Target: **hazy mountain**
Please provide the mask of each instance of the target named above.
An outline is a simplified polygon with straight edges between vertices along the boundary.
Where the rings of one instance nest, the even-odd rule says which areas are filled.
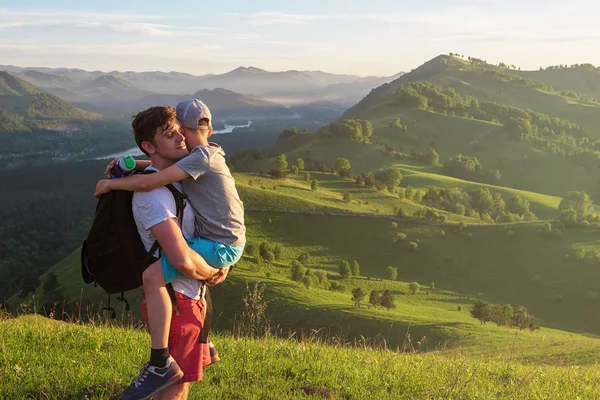
[[[167,105],[174,106],[180,101],[192,98],[199,98],[209,105],[215,121],[237,118],[243,118],[251,120],[270,118],[291,118],[295,115],[289,109],[279,104],[268,101],[252,95],[245,95],[221,88],[212,90],[202,89],[192,94],[182,95],[151,94],[136,102],[134,106],[138,111],[154,105]]]
[[[331,85],[376,82],[381,79],[388,81],[394,78],[377,77],[371,76],[364,77],[344,74],[336,74],[320,71],[300,71],[296,70],[273,72],[254,67],[240,67],[223,74],[194,75],[180,72],[163,72],[159,71],[137,72],[127,71],[123,72],[113,71],[106,73],[99,71],[87,71],[75,68],[59,68],[0,66],[12,72],[20,75],[26,80],[42,88],[58,88],[72,91],[76,91],[82,86],[104,75],[112,76],[126,81],[139,88],[150,92],[172,94],[181,94],[190,93],[195,90],[223,88],[241,93],[260,94],[276,91],[304,92],[319,88],[324,88]],[[308,101],[328,99],[319,98]]]
[[[53,95],[44,91],[25,81],[5,71],[0,71],[0,108],[4,110],[0,119],[0,131],[11,131],[20,130],[24,126],[29,128],[36,127],[43,127],[58,120],[85,119],[97,117],[98,115],[84,111]]]

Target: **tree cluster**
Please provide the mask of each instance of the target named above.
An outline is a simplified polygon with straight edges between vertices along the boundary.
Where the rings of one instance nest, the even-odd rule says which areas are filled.
[[[329,124],[328,131],[334,136],[346,138],[354,141],[368,143],[373,133],[373,128],[371,122],[367,120],[353,119],[345,119],[341,121],[336,121]]]
[[[536,219],[535,214],[529,209],[530,205],[529,201],[516,194],[505,200],[499,192],[492,193],[488,188],[479,188],[468,191],[464,191],[459,188],[442,188],[432,187],[426,192],[421,201],[424,205],[454,213],[480,219],[486,222],[510,222]]]
[[[536,325],[534,316],[528,313],[527,309],[520,305],[516,310],[509,304],[502,305],[489,303],[484,301],[476,301],[470,311],[471,315],[482,323],[493,322],[499,326],[517,327],[521,330],[528,328],[533,332],[535,330],[540,328]]]
[[[562,199],[559,205],[559,219],[566,227],[578,227],[588,229],[595,229],[600,228],[600,215],[595,213],[593,202],[588,194],[583,191],[570,191],[566,197]]]

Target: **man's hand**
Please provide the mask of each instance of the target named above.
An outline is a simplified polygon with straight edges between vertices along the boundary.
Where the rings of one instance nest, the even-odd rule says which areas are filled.
[[[208,286],[214,286],[223,282],[226,278],[231,268],[231,266],[225,268],[219,269],[219,272],[213,277],[212,278],[205,281]]]
[[[110,185],[111,180],[105,179],[103,180],[98,181],[94,195],[96,198],[100,198],[100,196],[109,192],[112,190],[109,185]]]

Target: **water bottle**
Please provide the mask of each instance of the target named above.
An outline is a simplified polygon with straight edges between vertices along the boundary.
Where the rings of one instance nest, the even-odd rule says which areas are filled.
[[[134,158],[130,156],[125,156],[119,158],[111,170],[111,178],[119,178],[124,177],[128,175],[134,171],[136,163]]]

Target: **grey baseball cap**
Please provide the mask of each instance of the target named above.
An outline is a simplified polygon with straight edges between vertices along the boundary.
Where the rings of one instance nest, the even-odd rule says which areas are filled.
[[[207,127],[198,125],[199,120],[204,119],[208,119],[211,126],[212,124],[212,117],[209,108],[200,100],[194,99],[180,102],[177,104],[176,109],[177,120],[185,127],[191,129],[206,129]]]

